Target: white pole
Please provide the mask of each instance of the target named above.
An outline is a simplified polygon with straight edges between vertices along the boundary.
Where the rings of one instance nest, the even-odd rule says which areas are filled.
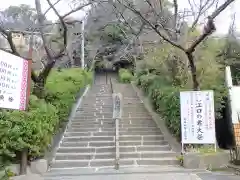
[[[81,50],[82,54],[81,55],[81,65],[84,70],[85,65],[84,60],[85,53],[84,52],[84,20],[82,20],[82,37]]]

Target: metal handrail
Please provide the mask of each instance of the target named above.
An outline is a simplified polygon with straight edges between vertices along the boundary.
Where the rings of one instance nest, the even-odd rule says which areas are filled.
[[[119,148],[119,121],[121,120],[122,116],[122,103],[121,98],[122,100],[122,96],[119,92],[118,94],[114,93],[113,94],[113,119],[115,122],[115,154],[116,152],[115,157],[115,169],[118,170],[119,168],[120,155]]]

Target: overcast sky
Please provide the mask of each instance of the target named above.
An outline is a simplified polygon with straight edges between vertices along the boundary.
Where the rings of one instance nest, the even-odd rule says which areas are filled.
[[[223,12],[222,13],[216,20],[217,32],[218,33],[222,34],[227,33],[229,25],[231,20],[231,16],[233,12],[237,12],[237,6],[239,9],[240,5],[240,0],[236,0],[234,3]],[[1,0],[1,5],[0,10],[7,8],[12,5],[27,4],[33,7],[35,7],[34,2],[36,1],[32,0]],[[60,14],[63,14],[69,11],[71,7],[66,2],[66,0],[63,0],[63,2],[59,3],[57,7],[58,11],[59,9]],[[180,0],[178,1],[179,3],[180,9],[188,7],[188,0]],[[52,11],[48,13],[47,18],[51,19],[52,20],[56,20],[57,18],[54,13]],[[238,19],[240,19],[240,11],[238,11],[238,12],[236,15],[237,20],[236,21],[237,30],[240,31],[240,23],[238,23]],[[41,0],[41,2],[43,10],[47,9],[48,7],[46,0]],[[79,13],[75,13],[73,16],[77,18],[81,18],[84,14],[83,12],[77,12]],[[58,0],[52,0],[53,3],[57,1]],[[195,0],[195,2],[201,1],[199,0]],[[220,2],[223,2],[225,0],[220,0]]]

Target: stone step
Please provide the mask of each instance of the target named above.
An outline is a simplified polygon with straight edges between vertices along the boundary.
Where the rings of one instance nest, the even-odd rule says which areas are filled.
[[[128,120],[152,120],[152,117],[150,115],[146,115],[144,116],[137,116],[125,117],[121,119],[121,121]]]
[[[95,116],[103,115],[106,116],[112,116],[113,114],[113,112],[105,112],[104,110],[100,110],[103,112],[82,112],[78,111],[76,114],[77,116],[81,116],[85,117],[92,116],[90,117]]]
[[[140,111],[142,112],[134,111],[123,111],[122,115],[124,116],[128,115],[129,116],[134,116],[132,117],[136,116],[139,117],[140,116],[147,117],[151,117],[148,112]]]
[[[71,126],[77,126],[75,125],[84,126],[99,125],[104,125],[102,126],[109,125],[115,125],[115,122],[114,121],[110,122],[112,121],[96,121],[98,122],[94,121],[72,121],[71,124]]]
[[[114,123],[115,125],[115,121],[113,120],[104,120],[92,119],[86,120],[86,119],[84,120],[72,120],[71,123],[73,125],[86,125],[93,124],[97,125],[95,124],[103,125],[103,123],[105,124],[109,124]]]
[[[94,160],[60,160],[56,160],[52,166],[51,169],[68,168],[88,167],[111,167],[113,168],[115,164],[115,159],[96,159]],[[120,160],[120,164],[123,165],[130,165],[134,164],[134,161],[132,160]]]
[[[104,132],[69,132],[67,131],[64,135],[65,137],[84,136],[115,136],[115,132],[108,131]],[[120,131],[119,133],[120,137],[122,135],[143,135],[141,136],[148,135],[159,135],[163,134],[159,131],[137,131],[133,132],[129,131]]]
[[[72,137],[65,137],[63,138],[63,142],[82,142],[97,141],[114,141],[114,137],[102,136],[90,136],[92,137],[88,136],[76,136]]]
[[[114,129],[112,128],[91,128],[93,127],[89,128],[85,128],[71,127],[70,126],[67,128],[67,132],[107,132],[105,131],[115,132],[115,127]],[[155,127],[143,127],[129,128],[125,127],[127,128],[120,128],[120,131],[124,132],[128,132],[143,131],[160,131],[159,128]]]
[[[106,108],[113,108],[113,107],[112,103],[111,105],[105,105],[107,104],[101,105],[97,105],[94,103],[92,104],[86,104],[81,107],[88,108],[94,108],[98,107],[101,108],[99,107]]]
[[[119,140],[122,141],[151,141],[164,140],[164,136],[162,135],[143,135],[145,136],[137,135],[132,135],[126,136],[124,135],[123,137],[123,135],[119,137]]]
[[[100,176],[98,175],[106,176],[106,174],[109,175],[114,175],[114,177],[119,176],[126,174],[139,174],[137,173],[143,174],[143,173],[147,174],[151,173],[152,174],[158,174],[162,177],[163,174],[168,174],[172,175],[173,174],[184,173],[188,174],[189,173],[201,173],[206,172],[205,170],[185,169],[177,165],[163,165],[159,166],[148,166],[150,167],[142,166],[131,167],[127,166],[121,166],[121,168],[117,171],[113,168],[99,168],[101,169],[91,167],[87,168],[58,169],[54,169],[46,174],[45,175],[45,180],[60,180],[61,178],[65,180],[79,180],[79,178],[85,175],[94,175],[94,174],[98,177]],[[73,177],[76,179],[71,179],[71,177]],[[135,178],[138,179],[140,178]]]
[[[115,141],[92,141],[88,142],[65,142],[61,144],[61,147],[64,147],[62,148],[66,147],[70,148],[71,147],[100,147],[109,146],[113,146],[115,145]]]
[[[121,118],[119,122],[125,123],[126,122],[156,122],[154,121],[150,118],[145,118],[147,117],[143,118],[136,118],[132,117],[128,118],[129,117],[124,117],[122,120]]]
[[[111,114],[107,115],[102,115],[98,114],[100,115],[87,115],[89,116],[85,115],[85,116],[78,115],[72,119],[75,120],[90,120],[93,119],[91,120],[102,119],[112,119],[112,114],[110,115]]]
[[[121,146],[145,146],[143,145],[152,146],[167,145],[168,145],[168,142],[164,140],[152,141],[148,141],[144,140],[146,141],[120,141],[119,144]]]
[[[113,108],[108,108],[110,109],[104,108],[105,109],[101,108],[97,108],[93,109],[82,109],[77,111],[77,113],[82,114],[88,112],[88,111],[92,113],[92,114],[97,113],[103,113],[101,112],[108,113],[113,113]]]
[[[94,147],[114,146],[115,146],[115,141],[91,141],[89,142],[63,142],[61,145],[61,147]],[[150,141],[146,141],[147,140],[143,141],[120,141],[119,144],[121,146],[145,146],[143,145],[151,146],[168,145],[168,142],[164,140]]]
[[[107,131],[111,132],[115,132],[115,127],[114,129],[112,128],[91,128],[93,127],[87,128],[83,128],[79,127],[81,128],[75,127],[70,127],[70,126],[67,128],[67,132],[107,132],[105,131],[109,132]]]
[[[57,153],[56,156],[55,160],[83,160],[100,159],[114,159],[115,157],[115,153]],[[151,151],[147,152],[123,152],[125,153],[120,152],[120,159],[138,160],[143,159],[157,158],[176,157],[178,156],[178,154],[174,152],[169,151],[169,152],[164,151],[160,152],[162,151],[154,152]]]
[[[134,121],[128,121],[130,122],[123,121],[125,122],[121,122],[120,121],[119,126],[124,125],[139,125],[149,127],[147,126],[156,127],[157,126],[155,122],[153,121],[138,121],[140,122]]]
[[[115,132],[107,132],[109,131],[103,132],[69,132],[67,131],[64,135],[65,137],[69,137],[72,136],[70,137],[79,136],[112,136],[110,137],[115,136]]]
[[[88,116],[89,117],[85,116],[83,117],[77,117],[73,118],[72,122],[80,122],[88,120],[89,122],[91,120],[96,121],[96,119],[100,119],[100,122],[102,120],[106,120],[106,121],[110,119],[112,119],[112,117],[106,117],[105,119],[105,116],[94,117]]]
[[[113,110],[113,106],[111,105],[112,106],[98,105],[97,104],[98,108],[97,106],[96,108],[96,104],[91,104],[91,106],[95,105],[95,107],[85,106],[84,106],[80,108],[77,109],[80,110],[97,110],[95,109],[102,110]]]
[[[108,152],[115,153],[116,151],[116,147],[114,146],[95,147],[63,147],[59,146],[61,147],[57,150],[57,153],[104,153]],[[168,145],[159,145],[151,146],[147,145],[141,146],[141,145],[139,146],[119,146],[119,151],[122,152],[136,152],[153,151],[171,151],[171,147]]]
[[[97,124],[84,124],[84,125],[80,123],[81,124],[77,123],[79,124],[71,124],[71,126],[69,127],[76,128],[115,128],[115,123],[109,124],[105,124],[101,125]]]
[[[138,105],[134,104],[124,104],[123,108],[125,109],[128,108],[132,108],[141,109],[145,109],[146,111],[144,104],[136,104]]]
[[[96,122],[115,122],[112,117],[106,117],[106,118],[103,116],[98,116],[94,117],[90,117],[86,118],[84,117],[80,117],[72,119],[72,121],[70,122],[77,123],[81,123]]]
[[[68,168],[95,167],[114,167],[115,163],[115,159],[95,159],[93,160],[56,160],[53,165],[52,163],[51,169],[55,169],[64,168],[62,169]],[[175,158],[159,158],[149,159],[145,158],[147,159],[136,160],[130,159],[121,159],[119,162],[120,166],[133,165],[138,166],[136,165],[142,166],[161,165],[175,165],[179,164],[179,161]]]
[[[152,135],[156,133],[160,133],[160,130],[156,128],[149,128],[149,131],[146,127],[146,129],[135,128],[135,130],[127,129],[128,128],[124,129],[126,128],[120,128],[120,135]],[[115,133],[115,129],[111,129],[107,131],[108,130],[104,130],[97,128],[89,129],[91,130],[81,128],[80,127],[80,131],[79,128],[68,128],[66,132],[68,134],[74,134],[73,136],[78,134],[79,133],[90,133],[89,135],[91,135],[91,133],[107,133],[110,134]],[[123,134],[125,133],[134,133],[132,134]],[[148,133],[154,133],[152,134],[146,134]],[[81,129],[82,129],[84,130],[81,131]]]
[[[155,128],[158,126],[155,124],[144,124],[146,125],[138,124],[121,124],[120,123],[119,128],[124,128],[122,129],[129,128],[140,128],[144,126],[144,127],[149,128]]]

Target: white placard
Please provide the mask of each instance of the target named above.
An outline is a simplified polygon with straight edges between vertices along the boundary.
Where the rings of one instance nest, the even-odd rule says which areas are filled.
[[[28,87],[28,65],[29,65],[28,61],[21,58],[17,56],[11,54],[4,51],[0,50],[0,108],[15,109],[21,110],[25,110],[26,108],[27,93]]]
[[[231,90],[231,94],[232,98],[231,96],[232,101],[231,101],[232,117],[232,123],[234,124],[238,124],[240,120],[240,102],[239,104],[240,100],[240,86],[233,86]]]
[[[215,129],[215,123],[214,104],[214,100],[213,91],[188,91],[184,92],[180,92],[181,113],[181,127],[182,143],[185,144],[215,144],[216,140]]]

